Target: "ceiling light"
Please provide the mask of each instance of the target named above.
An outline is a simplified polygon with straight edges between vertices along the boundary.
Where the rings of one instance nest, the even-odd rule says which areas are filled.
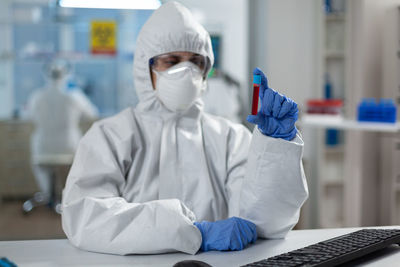
[[[62,7],[75,8],[88,8],[109,9],[133,9],[152,10],[157,9],[161,4],[159,0],[59,0],[58,4]]]

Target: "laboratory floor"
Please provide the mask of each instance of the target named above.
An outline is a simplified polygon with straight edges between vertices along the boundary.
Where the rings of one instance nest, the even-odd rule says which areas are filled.
[[[27,215],[23,215],[22,208],[23,201],[13,201],[3,201],[0,205],[0,240],[19,240],[42,239],[53,239],[66,238],[61,226],[61,216],[52,211],[47,207],[37,207]]]

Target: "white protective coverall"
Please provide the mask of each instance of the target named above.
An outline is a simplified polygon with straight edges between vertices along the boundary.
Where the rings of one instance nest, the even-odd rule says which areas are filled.
[[[98,114],[97,109],[84,94],[79,92],[69,93],[63,90],[65,83],[63,79],[50,80],[49,86],[41,90],[36,91],[31,97],[28,103],[28,108],[29,116],[33,121],[35,125],[35,129],[31,137],[31,153],[32,163],[36,162],[36,159],[44,155],[63,154],[74,154],[82,134],[79,124],[81,118],[92,119],[97,118]],[[38,184],[42,192],[46,194],[50,194],[50,174],[47,169],[33,164],[33,170]]]
[[[259,237],[270,238],[282,238],[297,223],[301,206],[308,196],[308,191],[301,161],[304,144],[298,135],[292,142],[265,136],[256,129],[252,135],[244,126],[202,112],[202,100],[198,99],[192,107],[183,114],[172,113],[159,102],[152,87],[149,65],[149,58],[172,51],[189,51],[207,56],[212,64],[213,57],[209,35],[202,26],[197,23],[186,8],[176,2],[168,2],[155,11],[143,27],[138,37],[134,62],[134,80],[140,101],[136,108],[129,108],[114,116],[95,123],[81,141],[64,190],[62,221],[63,228],[71,243],[85,250],[123,255],[133,253],[148,254],[178,251],[194,254],[199,250],[203,238],[192,222],[205,220],[214,221],[238,215],[256,224]]]

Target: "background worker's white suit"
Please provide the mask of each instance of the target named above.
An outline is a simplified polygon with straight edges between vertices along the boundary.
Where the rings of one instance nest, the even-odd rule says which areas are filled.
[[[230,216],[239,216],[256,223],[259,237],[282,238],[298,221],[299,211],[308,194],[301,161],[304,142],[298,136],[291,142],[266,136],[255,130],[253,135],[243,126],[203,112],[200,98],[185,114],[178,115],[166,109],[157,98],[151,82],[149,66],[149,58],[171,51],[189,51],[207,56],[212,64],[213,57],[209,35],[193,18],[189,11],[180,4],[169,2],[157,10],[145,24],[138,38],[134,62],[135,83],[140,101],[136,108],[130,108],[113,117],[97,122],[81,140],[64,192],[62,221],[64,231],[75,246],[91,251],[120,254],[139,253],[155,253],[178,251],[194,254],[198,251],[202,239],[200,231],[193,225],[193,221],[225,219]]]
[[[59,61],[55,60],[48,66],[49,83],[46,88],[36,91],[29,100],[28,105],[29,116],[35,125],[35,129],[31,137],[31,155],[35,177],[42,192],[49,196],[50,192],[49,170],[45,168],[35,165],[37,159],[44,155],[65,154],[73,155],[83,134],[78,126],[81,119],[95,119],[98,115],[98,110],[83,93],[77,92],[71,93],[64,90],[66,79],[67,71]]]

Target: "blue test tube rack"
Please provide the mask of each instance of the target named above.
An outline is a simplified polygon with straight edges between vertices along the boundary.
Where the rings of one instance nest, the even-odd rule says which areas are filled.
[[[378,103],[374,98],[364,98],[361,102],[358,107],[358,121],[381,122],[392,123],[396,123],[396,118],[397,108],[393,100],[394,99],[387,99],[381,98]]]

